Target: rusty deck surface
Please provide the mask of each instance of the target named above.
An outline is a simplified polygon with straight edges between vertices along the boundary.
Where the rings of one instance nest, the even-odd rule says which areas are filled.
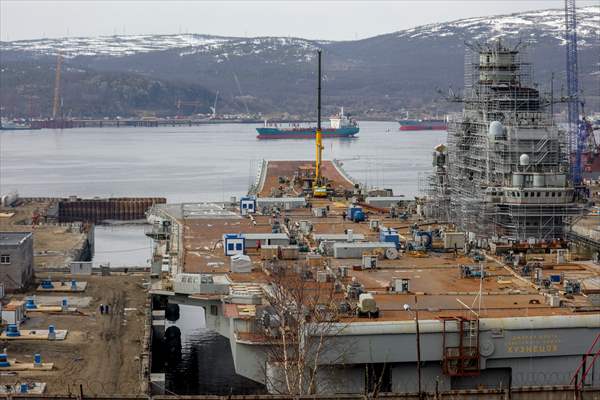
[[[361,270],[362,259],[338,259],[328,256],[322,257],[321,265],[313,266],[313,280],[319,271],[334,270],[343,266],[348,267],[348,277],[338,280],[345,287],[352,278],[361,284],[365,291],[373,293],[380,310],[379,321],[409,320],[415,317],[403,308],[406,303],[421,313],[423,318],[435,318],[469,313],[470,307],[483,317],[497,317],[501,318],[599,313],[585,293],[566,297],[562,286],[553,282],[552,287],[560,296],[563,307],[551,307],[547,297],[532,281],[531,277],[522,277],[513,269],[503,264],[500,259],[491,257],[484,261],[485,278],[461,278],[460,264],[474,265],[472,258],[453,251],[443,252],[440,238],[433,242],[436,251],[429,251],[423,258],[404,252],[396,260],[380,259],[376,270]],[[313,254],[318,248],[313,234],[343,234],[349,230],[364,236],[364,241],[379,242],[379,233],[368,225],[371,220],[377,219],[383,226],[396,228],[402,240],[412,240],[411,228],[415,223],[425,230],[444,228],[440,225],[420,220],[414,212],[405,220],[392,218],[387,211],[366,208],[367,221],[357,223],[342,218],[350,202],[344,198],[326,199],[307,198],[309,207],[281,210],[265,216],[259,212],[251,216],[240,216],[239,211],[223,218],[186,218],[179,220],[183,227],[183,266],[180,272],[193,273],[226,274],[234,284],[270,284],[274,279],[257,249],[247,249],[245,254],[251,257],[253,269],[251,273],[230,273],[230,258],[225,256],[222,242],[223,234],[271,233],[274,220],[286,222],[288,227],[299,226],[300,221],[310,221],[312,232],[304,237]],[[531,260],[541,257],[544,264],[543,277],[563,273],[566,279],[579,279],[584,289],[600,287],[600,267],[591,264],[569,262],[557,265],[556,255],[533,255]],[[309,161],[270,161],[264,174],[264,183],[258,196],[270,196],[273,189],[281,190],[281,176],[292,180],[297,171],[306,171],[314,165]],[[339,185],[346,189],[353,189],[353,184],[341,175],[332,162],[326,161],[322,172],[335,185]],[[282,269],[293,271],[298,265],[309,265],[305,253],[301,253],[299,259],[279,262]],[[396,278],[410,279],[410,292],[406,295],[391,291]],[[315,217],[312,210],[318,207],[327,207],[327,217]],[[300,196],[301,187],[287,183],[287,192],[298,189],[298,193],[286,193],[287,195]],[[348,314],[345,321],[364,320]],[[357,300],[347,300],[355,304]]]
[[[270,197],[272,190],[280,186],[279,181],[279,177],[284,177],[291,178],[300,170],[314,170],[314,161],[296,161],[286,160],[284,161],[268,161],[264,182],[259,193],[259,197]],[[343,176],[335,166],[332,161],[322,161],[322,174],[331,184],[332,188],[341,188],[351,190],[355,184]]]
[[[361,265],[361,259],[339,259],[324,257],[332,268],[350,266],[349,279],[354,278],[363,285],[365,290],[373,293],[381,312],[378,321],[411,320],[413,315],[404,310],[404,303],[418,308],[422,318],[435,318],[468,312],[464,304],[477,310],[482,317],[502,317],[568,315],[584,313],[575,309],[580,306],[589,306],[589,302],[583,295],[576,295],[569,299],[563,299],[565,307],[550,307],[546,299],[532,284],[530,278],[515,276],[510,269],[493,260],[484,261],[486,275],[484,279],[460,277],[459,264],[474,264],[471,258],[451,253],[431,252],[424,258],[412,257],[406,254],[395,260],[380,259],[377,270],[354,270],[353,267]],[[231,273],[229,257],[225,256],[221,241],[224,233],[271,233],[272,215],[254,215],[252,219],[207,219],[185,220],[184,237],[185,254],[183,273],[200,273],[227,274],[232,282],[239,283],[266,284],[274,279],[263,270],[263,263],[256,249],[249,249],[246,253],[253,261],[253,271],[249,273]],[[343,220],[332,204],[330,213],[325,219],[312,216],[309,209],[284,210],[279,218],[288,218],[293,221],[308,220],[314,225],[313,233],[342,233],[348,229],[365,235],[365,240],[378,241],[377,233],[370,230],[367,222],[357,223]],[[543,275],[565,272],[566,278],[590,279],[599,275],[593,266],[576,263],[553,265],[549,263]],[[394,278],[408,278],[410,282],[410,294],[398,294],[390,291]],[[387,225],[391,225],[393,221],[386,216],[371,214],[370,218],[378,218]],[[295,264],[302,263],[305,256],[301,254],[301,259],[282,263],[291,270]],[[349,316],[347,321],[364,320]]]

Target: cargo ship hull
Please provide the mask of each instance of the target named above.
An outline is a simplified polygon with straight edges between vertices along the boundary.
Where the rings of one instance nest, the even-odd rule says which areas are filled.
[[[397,122],[399,122],[401,131],[412,131],[435,130],[447,130],[447,125],[446,121],[442,120],[401,120]]]
[[[258,139],[314,139],[315,135],[315,128],[308,128],[304,129],[300,128],[292,129],[283,129],[267,127],[260,128],[257,128],[258,135],[257,136]],[[323,129],[322,134],[323,138],[353,138],[359,131],[359,127],[343,127],[345,128],[333,129]]]
[[[447,125],[443,124],[445,125],[433,125],[413,126],[401,126],[400,129],[402,131],[413,131],[434,130],[447,130]]]

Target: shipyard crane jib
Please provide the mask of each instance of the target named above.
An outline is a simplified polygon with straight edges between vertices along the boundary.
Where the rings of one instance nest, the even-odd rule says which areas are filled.
[[[321,50],[317,50],[318,58],[318,79],[317,102],[317,125],[315,137],[316,139],[316,151],[315,170],[315,174],[312,187],[313,191],[313,197],[327,197],[327,187],[324,185],[321,168],[322,160],[322,154],[323,148],[322,141],[321,118]]]

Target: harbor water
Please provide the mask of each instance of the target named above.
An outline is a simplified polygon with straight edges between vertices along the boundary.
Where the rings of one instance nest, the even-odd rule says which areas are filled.
[[[314,142],[302,139],[276,140],[257,140],[255,128],[259,125],[245,124],[216,124],[193,127],[127,128],[86,128],[82,129],[0,132],[0,193],[16,191],[22,196],[58,197],[76,195],[80,197],[161,196],[171,202],[222,201],[245,194],[249,186],[255,179],[256,169],[262,159],[314,159]],[[433,147],[446,141],[446,133],[438,131],[414,132],[400,132],[397,122],[361,122],[359,137],[352,139],[329,139],[324,142],[324,158],[341,160],[348,174],[369,186],[392,188],[397,195],[413,196],[419,193],[419,178],[430,172]],[[166,373],[166,393],[188,394],[201,393],[225,395],[260,393],[261,387],[235,374],[227,340],[203,329],[203,312],[199,307],[181,306],[180,319],[170,324],[181,332],[180,343],[173,353],[154,348],[153,366]],[[94,263],[115,266],[147,265],[153,244],[144,236],[144,225],[96,226]]]
[[[310,140],[298,139],[256,140],[256,124],[215,124],[190,127],[127,128],[82,128],[78,129],[0,132],[0,192],[5,193],[16,189],[21,196],[60,196],[77,195],[81,197],[156,196],[166,197],[169,202],[198,201],[220,201],[244,194],[254,180],[256,169],[261,159],[314,159],[314,143]],[[435,131],[400,132],[397,122],[361,122],[359,137],[352,139],[329,139],[324,142],[324,159],[341,159],[349,175],[369,186],[383,186],[391,188],[397,193],[409,196],[418,193],[418,175],[431,170],[431,154],[434,146],[445,141],[445,132]]]

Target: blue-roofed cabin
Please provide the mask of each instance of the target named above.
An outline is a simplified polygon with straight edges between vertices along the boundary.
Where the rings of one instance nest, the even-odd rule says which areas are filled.
[[[244,241],[244,237],[239,234],[226,234],[223,236],[224,254],[227,256],[232,256],[238,254],[244,254],[244,248],[245,250]]]
[[[256,199],[253,197],[245,196],[247,197],[242,197],[240,200],[240,213],[241,215],[245,215],[255,213],[256,209]]]

